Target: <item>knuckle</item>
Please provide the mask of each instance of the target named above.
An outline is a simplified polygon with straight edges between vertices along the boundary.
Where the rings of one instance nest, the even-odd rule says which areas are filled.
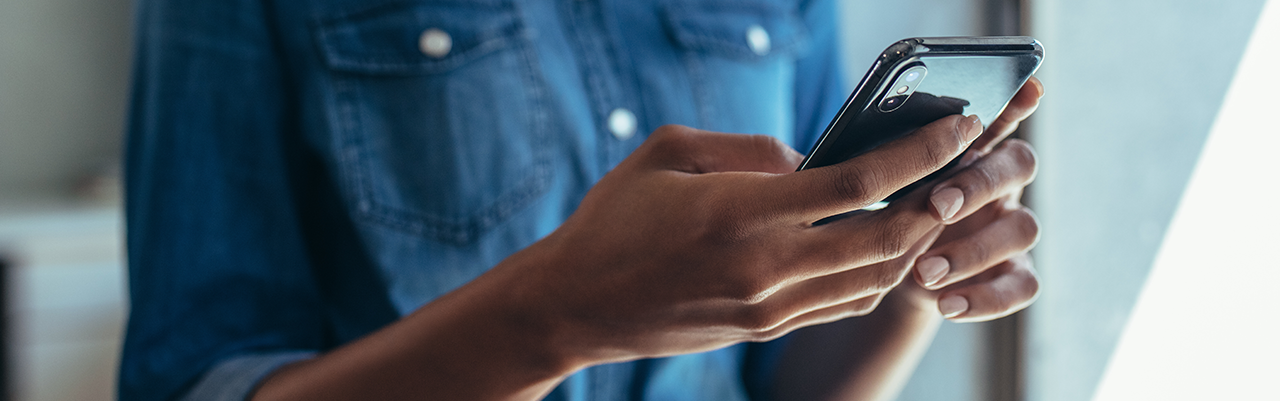
[[[757,333],[767,332],[777,327],[780,324],[779,313],[774,310],[763,305],[755,305],[741,308],[735,320],[735,325],[739,328],[750,332]]]
[[[952,262],[956,265],[951,268],[958,270],[964,266],[967,262],[982,265],[990,266],[993,258],[993,253],[990,244],[983,241],[972,241],[961,251],[951,256]]]
[[[874,247],[878,252],[879,260],[887,260],[897,258],[907,253],[910,247],[907,224],[899,217],[883,219],[876,232],[879,234],[872,238],[875,242]]]
[[[925,142],[925,152],[922,153],[923,157],[922,164],[931,171],[939,169],[948,163],[952,159],[963,144],[960,138],[961,133],[957,130],[953,135],[949,135],[939,139]]]
[[[994,305],[997,309],[1006,313],[1012,313],[1025,307],[1031,303],[1038,296],[1039,286],[1038,281],[1034,280],[1026,280],[1019,276],[1019,283],[1014,290],[998,292],[993,298]]]
[[[861,204],[870,202],[872,187],[873,183],[878,182],[876,170],[856,163],[851,163],[843,168],[827,170],[832,176],[829,181],[834,183],[833,188],[840,201]]]
[[[1019,177],[1023,179],[1024,184],[1029,183],[1033,180],[1038,171],[1038,156],[1035,150],[1028,142],[1021,140],[1014,139],[1007,141],[1004,145],[1009,152],[1016,165],[1019,167]]]
[[[1034,261],[1028,252],[1023,252],[1011,258],[1010,260],[1013,264],[1014,268],[1027,271],[1034,275]]]
[[[776,340],[784,336],[790,332],[789,330],[782,328],[777,328],[775,329],[759,333],[753,337],[752,341],[759,342],[767,342]]]
[[[851,313],[854,316],[865,316],[871,314],[878,306],[883,296],[877,296],[875,297],[865,298],[861,300],[855,301]]]
[[[649,139],[654,143],[654,146],[661,150],[668,151],[684,149],[688,147],[692,138],[692,132],[688,127],[677,125],[663,125],[654,131]]]
[[[986,306],[992,310],[999,311],[999,315],[1007,315],[1018,311],[1029,305],[1039,296],[1040,284],[1038,279],[1028,265],[1019,263],[1015,259],[1008,271],[1003,272],[1001,280],[1007,280],[1010,285],[1003,285],[988,292],[983,301]]]
[[[1024,291],[1024,302],[1034,301],[1039,296],[1040,290],[1040,283],[1037,277],[1029,272],[1025,273],[1024,285],[1022,287]]]
[[[1013,226],[1017,231],[1018,237],[1024,239],[1024,244],[1028,250],[1039,242],[1041,232],[1040,228],[1040,224],[1037,217],[1029,208],[1022,207],[1012,212],[1011,217],[1013,220]]]
[[[999,179],[990,169],[985,166],[977,166],[968,171],[960,180],[959,186],[968,198],[976,199],[978,194],[983,194],[991,192],[1000,185]]]
[[[989,299],[991,303],[988,307],[994,310],[999,311],[1001,315],[1009,313],[1021,302],[1016,301],[1017,295],[1017,290],[1012,291],[993,291]]]
[[[870,314],[874,311],[874,307],[868,306],[859,305],[852,309],[848,312],[849,317],[861,317],[866,316]]]
[[[1012,312],[1019,305],[1023,302],[1022,297],[1022,289],[1020,285],[1015,285],[1011,288],[1007,286],[989,286],[987,290],[982,294],[971,294],[970,300],[976,303],[974,306],[980,309],[993,311],[1000,315],[1005,315]],[[1009,277],[1001,278],[1007,280]],[[1015,276],[1013,279],[1018,280]]]
[[[807,323],[802,323],[793,321],[789,321],[769,329],[752,332],[750,336],[751,341],[760,342],[766,342],[776,340],[802,327],[810,325]]]
[[[784,142],[773,136],[757,134],[748,136],[752,154],[760,160],[762,172],[775,173],[785,173],[793,171],[803,157]]]
[[[759,305],[775,291],[774,286],[769,284],[765,280],[757,278],[746,277],[732,281],[726,288],[724,295],[727,298],[738,303],[751,306]]]
[[[673,135],[680,135],[686,132],[689,128],[685,126],[674,124],[666,124],[656,128],[651,137],[651,139],[660,140]]]
[[[758,154],[771,154],[780,156],[785,155],[785,150],[790,148],[780,140],[773,136],[757,134],[757,135],[750,135],[752,145],[758,152]]]
[[[877,266],[874,276],[873,288],[878,292],[885,292],[891,290],[901,283],[905,276],[901,270],[891,268],[892,263],[881,266]]]
[[[1027,300],[1033,300],[1038,297],[1041,289],[1041,285],[1032,265],[1031,259],[1027,256],[1022,256],[1014,259],[1014,266],[1011,273],[1021,284],[1017,287],[1023,290],[1023,298]]]

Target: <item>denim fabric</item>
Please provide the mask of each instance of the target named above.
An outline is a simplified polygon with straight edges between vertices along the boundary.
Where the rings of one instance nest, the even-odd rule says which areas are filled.
[[[845,97],[838,72],[832,0],[625,0],[232,0],[196,2],[141,0],[138,5],[138,45],[127,153],[127,213],[131,311],[120,374],[120,398],[126,400],[239,400],[276,367],[329,350],[367,334],[475,278],[507,256],[551,232],[574,210],[587,189],[663,124],[681,124],[718,131],[769,134],[807,150]],[[554,400],[744,400],[768,384],[769,345],[740,345],[706,353],[593,367],[571,376],[547,398]],[[637,116],[637,135],[622,140],[609,133],[608,115],[621,107]],[[432,27],[450,35],[449,52],[428,57],[419,47],[419,36]],[[746,32],[762,28],[768,33],[768,52],[752,46]]]

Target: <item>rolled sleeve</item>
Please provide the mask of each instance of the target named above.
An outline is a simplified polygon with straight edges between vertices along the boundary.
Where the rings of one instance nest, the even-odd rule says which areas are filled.
[[[282,352],[234,357],[217,364],[201,378],[182,400],[187,401],[237,401],[246,400],[251,393],[265,377],[284,365],[314,357],[317,353],[309,351],[290,351]]]

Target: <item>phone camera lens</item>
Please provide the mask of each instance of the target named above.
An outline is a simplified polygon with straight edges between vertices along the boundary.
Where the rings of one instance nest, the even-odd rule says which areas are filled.
[[[910,83],[908,82],[913,82],[920,78],[920,72],[918,71],[909,71],[904,77],[904,81]]]
[[[899,95],[897,96],[891,96],[887,97],[881,102],[879,107],[880,111],[887,113],[895,110],[901,107],[910,96],[911,95]]]

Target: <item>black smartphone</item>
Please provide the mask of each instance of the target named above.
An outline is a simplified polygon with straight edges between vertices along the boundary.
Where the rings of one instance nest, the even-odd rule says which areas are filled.
[[[894,140],[936,120],[953,114],[978,115],[985,127],[999,115],[1026,81],[1036,72],[1043,58],[1043,48],[1036,39],[1028,37],[940,37],[904,39],[889,46],[877,59],[801,164],[799,170],[815,168],[836,164],[869,151],[882,144]],[[877,206],[882,206],[941,175],[958,163],[958,156],[950,164],[929,176],[894,193]]]

